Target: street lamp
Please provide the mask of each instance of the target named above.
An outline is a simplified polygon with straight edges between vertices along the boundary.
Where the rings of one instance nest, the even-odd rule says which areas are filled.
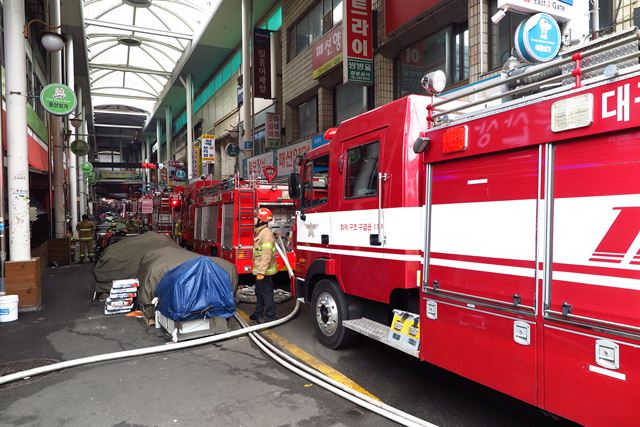
[[[29,39],[29,28],[32,23],[37,22],[43,24],[47,27],[48,31],[44,32],[41,38],[42,45],[47,51],[51,53],[60,51],[64,47],[65,41],[62,35],[51,30],[59,29],[62,26],[51,26],[46,22],[39,19],[32,19],[26,23],[23,30],[23,34],[25,38]]]
[[[240,124],[231,127],[228,131],[229,136],[235,139],[237,139],[240,135],[244,135],[244,130]]]
[[[70,118],[68,119],[69,123],[76,129],[80,128],[80,127],[82,124],[82,119],[78,116],[74,116],[76,117]],[[133,141],[132,142],[133,144]]]

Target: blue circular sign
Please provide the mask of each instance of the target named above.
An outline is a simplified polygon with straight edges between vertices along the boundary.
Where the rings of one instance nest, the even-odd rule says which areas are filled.
[[[562,36],[559,25],[553,17],[545,13],[538,13],[523,21],[518,26],[515,33],[515,46],[520,58],[528,62],[546,62],[555,58],[560,50]]]
[[[177,179],[178,178],[179,180],[183,180],[185,179],[187,174],[186,173],[184,169],[177,169],[175,173]]]

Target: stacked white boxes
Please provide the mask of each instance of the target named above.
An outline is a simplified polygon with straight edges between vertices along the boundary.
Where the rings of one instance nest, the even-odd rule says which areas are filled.
[[[104,315],[110,315],[130,312],[134,305],[133,301],[137,294],[137,290],[139,286],[139,282],[137,278],[135,279],[114,280],[112,286],[109,296],[105,302]]]

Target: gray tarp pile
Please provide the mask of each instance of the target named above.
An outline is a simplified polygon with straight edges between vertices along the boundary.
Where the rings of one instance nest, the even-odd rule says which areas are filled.
[[[100,258],[96,264],[94,271],[96,282],[96,292],[101,293],[110,292],[113,279],[114,280],[134,278],[137,276],[141,261],[146,252],[152,249],[167,248],[181,249],[177,243],[165,235],[154,232],[147,232],[142,235],[126,238],[108,247]]]
[[[138,301],[148,319],[153,319],[155,310],[152,301],[155,295],[155,289],[160,281],[167,272],[187,261],[200,255],[188,251],[181,248],[164,247],[162,248],[150,250],[145,252],[139,265],[136,277],[139,279],[140,287],[138,291]],[[224,270],[230,277],[234,295],[236,291],[238,283],[238,277],[236,269],[232,263],[220,258],[210,257],[213,262]]]

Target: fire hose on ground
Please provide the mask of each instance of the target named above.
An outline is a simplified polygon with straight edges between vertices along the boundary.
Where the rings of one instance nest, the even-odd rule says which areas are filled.
[[[335,394],[400,424],[410,426],[422,426],[435,427],[435,425],[371,398],[344,385],[305,365],[286,354],[268,342],[256,332],[284,324],[293,318],[298,312],[301,302],[297,299],[293,310],[285,317],[267,323],[249,326],[236,313],[235,318],[243,328],[212,336],[175,343],[85,357],[62,362],[18,372],[0,377],[0,385],[27,378],[73,367],[146,355],[162,353],[214,343],[245,335],[249,335],[253,342],[266,354],[287,369]],[[290,280],[295,276],[284,251],[276,243],[276,248],[287,268]],[[283,240],[279,239],[281,245]]]

